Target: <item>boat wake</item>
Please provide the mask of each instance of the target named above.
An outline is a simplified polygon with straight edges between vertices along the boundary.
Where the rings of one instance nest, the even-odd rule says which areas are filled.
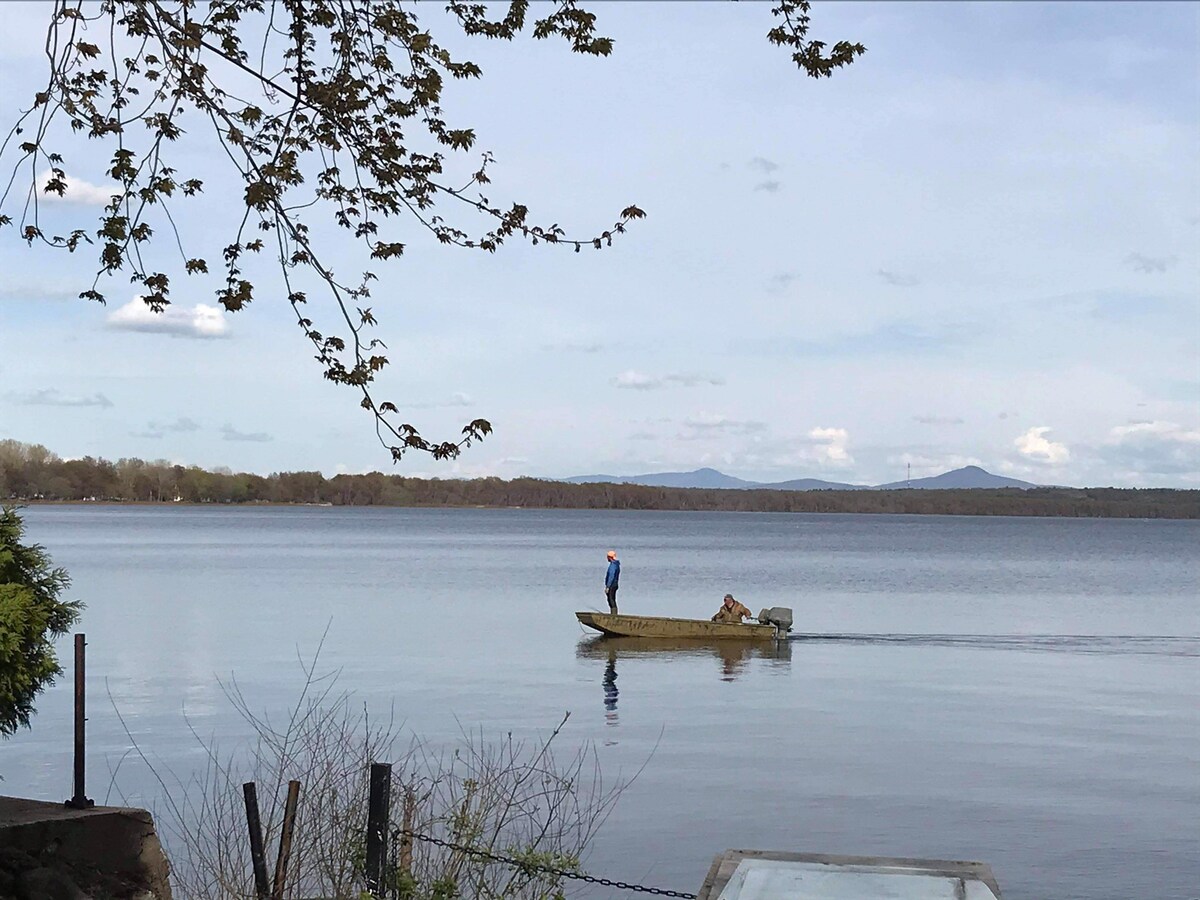
[[[955,647],[978,649],[1081,653],[1107,655],[1140,655],[1200,658],[1200,636],[1122,635],[1024,635],[952,634],[886,634],[854,633],[794,634],[789,639],[809,643],[840,643],[845,644]]]

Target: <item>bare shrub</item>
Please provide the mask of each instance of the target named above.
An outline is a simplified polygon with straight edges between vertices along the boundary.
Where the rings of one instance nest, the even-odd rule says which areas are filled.
[[[455,747],[432,747],[413,737],[398,751],[403,735],[393,715],[378,722],[349,693],[336,690],[336,673],[317,676],[315,661],[304,665],[304,686],[283,722],[255,712],[237,681],[222,683],[223,692],[255,735],[247,745],[230,754],[192,730],[207,756],[207,765],[193,776],[181,777],[153,763],[134,740],[134,752],[149,767],[163,794],[156,815],[171,865],[175,895],[192,900],[251,900],[255,897],[242,784],[256,781],[270,871],[274,867],[288,780],[302,783],[285,896],[292,898],[360,898],[365,890],[365,848],[369,766],[374,762],[393,763],[391,836],[398,838],[407,801],[415,839],[401,869],[398,841],[391,842],[388,895],[411,900],[465,898],[561,898],[563,878],[531,867],[541,865],[578,873],[582,855],[629,781],[605,785],[594,748],[588,745],[564,757],[555,756],[555,745],[569,712],[547,738],[529,742],[512,739],[488,740],[482,731],[464,731]],[[504,864],[420,839],[427,836],[513,858],[524,865]]]

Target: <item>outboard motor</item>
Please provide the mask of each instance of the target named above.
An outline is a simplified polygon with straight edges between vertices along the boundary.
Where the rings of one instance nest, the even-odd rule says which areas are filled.
[[[757,619],[760,623],[774,625],[777,630],[777,637],[785,637],[791,631],[793,623],[793,614],[791,608],[781,607],[763,608]]]

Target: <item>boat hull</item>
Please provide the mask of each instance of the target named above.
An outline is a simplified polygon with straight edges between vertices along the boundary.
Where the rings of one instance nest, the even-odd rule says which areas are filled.
[[[773,640],[783,636],[774,625],[717,623],[706,620],[701,620],[616,614],[587,611],[576,613],[577,618],[582,624],[606,635],[617,637],[630,637],[711,640]]]

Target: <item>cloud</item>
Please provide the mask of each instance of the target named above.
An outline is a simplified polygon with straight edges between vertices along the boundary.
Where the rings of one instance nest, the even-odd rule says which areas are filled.
[[[882,268],[877,270],[877,275],[886,283],[893,286],[902,287],[913,287],[920,283],[919,279],[915,276],[897,273]]]
[[[10,400],[21,405],[38,406],[111,408],[115,405],[102,393],[97,393],[87,396],[64,395],[55,389],[43,389],[24,394],[11,394],[6,395]]]
[[[960,425],[964,424],[964,420],[960,417],[954,416],[920,415],[913,417],[913,421],[925,425]]]
[[[1098,290],[1061,295],[1036,302],[1039,307],[1054,307],[1063,314],[1075,317],[1086,315],[1097,320],[1121,322],[1192,313],[1195,308],[1192,299],[1179,295],[1126,291]]]
[[[746,339],[735,343],[738,348],[761,354],[777,354],[806,357],[859,357],[875,355],[896,355],[910,357],[917,355],[944,353],[978,339],[980,331],[977,326],[965,321],[960,322],[944,320],[925,323],[909,320],[897,320],[878,325],[867,331],[837,334],[821,339],[797,338],[780,335]]]
[[[407,409],[426,409],[460,407],[472,406],[475,402],[468,394],[461,392],[454,392],[447,398],[443,400],[411,403],[397,403],[397,406]]]
[[[1169,268],[1179,261],[1176,256],[1163,257],[1150,257],[1134,251],[1126,257],[1125,262],[1130,265],[1137,271],[1149,274],[1166,272]]]
[[[669,374],[662,376],[652,376],[632,370],[627,370],[611,379],[611,384],[618,388],[647,391],[661,389],[674,386],[693,387],[703,385],[724,385],[724,380],[718,377],[694,374],[681,373]]]
[[[627,370],[614,377],[611,382],[614,386],[622,389],[645,390],[659,389],[665,386],[664,379],[650,376],[633,370]]]
[[[759,155],[749,160],[748,167],[756,171],[768,176],[777,171],[781,167],[776,163]],[[754,191],[764,191],[770,193],[777,193],[781,187],[781,182],[772,178],[767,178],[754,186]]]
[[[103,187],[92,184],[82,179],[67,175],[63,177],[67,188],[61,197],[55,192],[45,193],[45,187],[52,176],[48,169],[37,178],[37,189],[39,202],[103,206],[110,203],[113,195],[122,193],[122,189],[118,186]]]
[[[1184,427],[1175,422],[1155,420],[1130,423],[1112,428],[1103,444],[1098,449],[1098,455],[1109,465],[1121,470],[1118,474],[1125,475],[1129,473],[1163,475],[1200,475],[1200,429]]]
[[[799,273],[791,272],[782,272],[773,275],[769,278],[768,289],[773,292],[778,292],[784,290],[793,282],[797,280],[801,277]]]
[[[20,300],[45,301],[70,300],[77,299],[80,291],[78,286],[72,288],[43,282],[36,284],[11,284],[0,285],[0,298],[10,298]]]
[[[749,161],[748,166],[752,169],[768,174],[777,171],[780,167],[777,163],[760,156],[756,156]]]
[[[545,344],[541,348],[546,351],[557,352],[573,352],[589,354],[593,354],[602,351],[604,347],[601,343],[595,342],[586,342],[582,343],[570,342]]]
[[[173,422],[164,424],[152,421],[147,424],[146,430],[139,432],[130,432],[131,436],[135,437],[153,439],[161,439],[167,432],[178,433],[190,433],[200,429],[200,425],[190,418],[180,417]]]
[[[1200,430],[1188,430],[1173,422],[1161,421],[1142,421],[1114,427],[1110,431],[1110,439],[1118,443],[1134,439],[1148,438],[1188,444],[1200,444]]]
[[[173,305],[168,306],[160,313],[155,313],[139,296],[109,313],[106,320],[109,328],[128,331],[170,334],[176,336],[201,339],[223,338],[229,336],[228,322],[220,307],[198,304],[190,309]]]
[[[681,436],[688,440],[715,434],[726,435],[743,435],[759,433],[767,430],[767,423],[759,421],[731,419],[723,415],[702,412],[685,418],[681,423],[689,433]]]
[[[1200,401],[1200,380],[1189,381],[1185,380],[1177,380],[1164,383],[1161,388],[1162,396],[1167,399],[1196,403]]]
[[[248,433],[239,431],[226,423],[221,429],[222,439],[228,441],[251,442],[269,442],[273,440],[272,436],[262,432]]]
[[[1026,480],[1030,480],[1041,476],[1044,470],[1040,466],[1036,466],[1015,462],[1011,459],[1003,459],[995,466],[998,473],[1011,477]]]
[[[643,441],[651,441],[658,440],[659,436],[654,433],[646,431],[639,431],[633,433],[628,436],[628,440]]]
[[[1013,442],[1021,456],[1025,459],[1036,463],[1048,465],[1057,465],[1067,462],[1070,458],[1069,448],[1064,444],[1052,441],[1044,436],[1052,430],[1049,426],[1031,427],[1023,434],[1017,437]]]
[[[441,463],[439,468],[421,469],[404,472],[407,477],[444,480],[455,479],[499,478],[510,479],[514,477],[513,468],[517,467],[524,468],[528,467],[530,461],[523,457],[505,457],[494,461],[466,462],[459,460],[452,463]],[[519,475],[517,477],[540,477]]]
[[[847,449],[849,437],[847,430],[843,428],[829,427],[814,427],[808,434],[809,439],[815,444],[815,456],[819,462],[837,467],[846,467],[853,464],[854,460]]]

